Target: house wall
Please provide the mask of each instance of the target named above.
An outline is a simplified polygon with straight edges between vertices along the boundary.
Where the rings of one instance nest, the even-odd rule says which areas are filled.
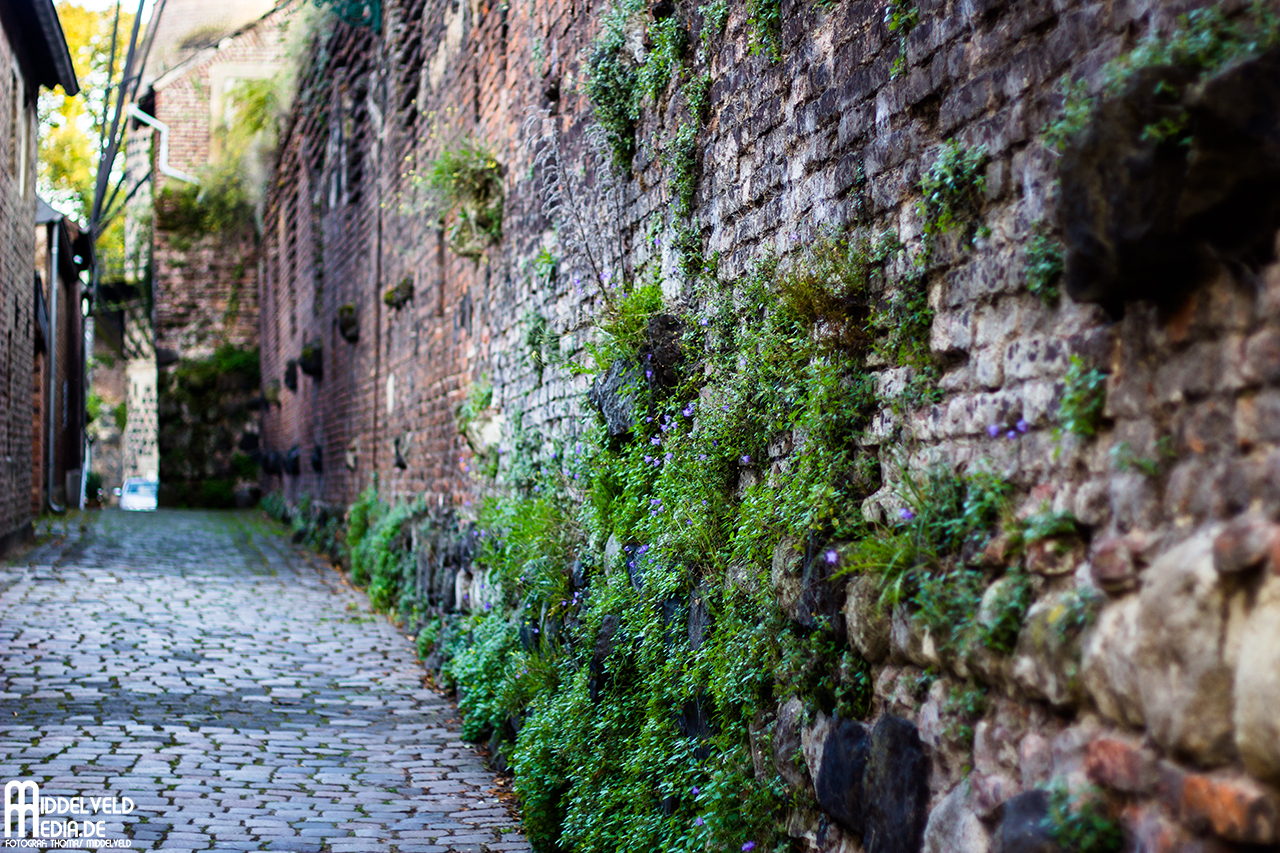
[[[33,455],[32,418],[31,409],[36,359],[33,280],[35,275],[35,85],[23,79],[5,30],[0,29],[0,426],[3,457],[0,461],[0,549],[29,533],[32,516],[33,479],[41,469]]]

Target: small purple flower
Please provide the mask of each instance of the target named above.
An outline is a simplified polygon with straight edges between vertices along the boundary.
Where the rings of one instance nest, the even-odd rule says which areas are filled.
[[[692,795],[696,797],[699,793],[700,791],[699,787],[695,786],[694,786],[691,791]]]
[[[1019,433],[1025,433],[1029,430],[1029,426],[1025,419],[1020,419],[1015,426]]]
[[[701,326],[706,327],[708,324],[708,320],[707,318],[703,318],[699,321]]]
[[[694,819],[694,826],[702,826],[704,822],[700,816]]]
[[[915,513],[907,508],[903,508],[898,511],[899,518],[905,521],[912,521],[915,517]]]
[[[661,444],[661,438],[658,436],[654,436],[651,440],[651,444],[656,446]]]
[[[995,424],[991,424],[987,429],[988,433],[991,438],[996,438],[999,434],[1001,430],[999,426]]]
[[[740,460],[741,464],[746,465],[750,464],[751,460],[749,455],[744,454]]]
[[[648,463],[652,462],[653,458],[653,457],[649,455],[645,455],[643,460],[647,463]]]
[[[493,609],[492,608],[492,603],[490,602],[485,602],[484,607],[485,611]]]
[[[755,845],[754,841],[749,841],[743,844],[741,849],[744,853],[748,853],[754,849],[756,845]]]
[[[834,550],[830,550],[826,552],[825,557],[826,562],[830,565],[834,565],[838,559],[838,553]]]
[[[673,457],[673,453],[671,452],[667,452],[664,454],[664,458],[666,461],[670,461]]]
[[[645,374],[647,379],[651,379],[653,376],[653,371],[650,369],[646,369]]]
[[[682,414],[686,417],[692,417],[694,412],[694,406],[691,402],[686,408],[682,410]]]
[[[1011,440],[1017,438],[1018,434],[1016,431],[1011,429],[1006,433],[1006,437]]]

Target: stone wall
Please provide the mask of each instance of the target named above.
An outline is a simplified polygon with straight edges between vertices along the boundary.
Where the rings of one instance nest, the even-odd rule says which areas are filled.
[[[981,190],[967,214],[976,229],[937,238],[922,272],[932,315],[927,345],[938,376],[935,401],[879,411],[864,448],[880,457],[884,486],[865,503],[869,516],[893,506],[905,471],[989,469],[1015,490],[1016,515],[1074,519],[1025,552],[1033,599],[1009,657],[953,653],[902,604],[881,616],[858,577],[832,592],[853,648],[874,665],[875,713],[864,725],[780,704],[774,737],[804,754],[803,772],[780,747],[773,757],[779,774],[814,792],[821,809],[795,811],[787,830],[810,850],[1051,850],[1042,824],[1052,780],[1104,788],[1133,850],[1225,850],[1280,843],[1280,758],[1274,709],[1280,696],[1280,532],[1280,273],[1270,250],[1245,252],[1202,228],[1159,218],[1195,177],[1150,180],[1183,168],[1145,134],[1113,132],[1105,114],[1065,156],[1044,141],[1043,129],[1063,112],[1058,81],[1068,75],[1103,93],[1107,64],[1149,34],[1171,32],[1186,3],[920,2],[915,26],[890,30],[883,4],[782,2],[778,60],[772,60],[745,6],[734,6],[700,69],[710,72],[709,112],[694,145],[693,236],[732,281],[772,251],[788,262],[829,228],[892,229],[913,250],[928,242],[919,189],[950,141],[983,153]],[[479,490],[468,474],[488,442],[461,434],[456,415],[473,387],[494,386],[486,424],[506,427],[497,446],[510,457],[520,436],[568,439],[590,421],[586,378],[549,363],[529,329],[549,328],[565,361],[583,364],[605,285],[654,275],[674,310],[696,301],[683,269],[671,142],[688,114],[674,86],[642,110],[630,176],[610,182],[607,155],[593,145],[580,56],[598,30],[601,8],[566,2],[507,7],[427,1],[384,4],[382,33],[335,22],[316,36],[283,143],[267,214],[260,278],[266,449],[303,460],[279,475],[287,496],[344,505],[375,480],[384,496],[467,513]],[[466,138],[482,140],[503,168],[505,196],[502,238],[474,261],[453,252],[421,180],[433,158]],[[423,546],[417,578],[433,607],[470,610],[483,601],[463,546]],[[1070,298],[1046,299],[1028,290],[1026,252],[1039,231],[1066,238]],[[1105,405],[1095,429],[1063,432],[1064,401],[1087,370],[1105,376]],[[1185,269],[1168,269],[1135,233],[1202,247]],[[901,784],[850,770],[887,751],[900,759]],[[958,711],[952,698],[975,678],[989,691],[985,711]],[[560,176],[560,209],[547,213],[543,188]],[[882,386],[910,380],[910,368],[881,367]],[[790,570],[781,544],[774,576],[782,596]],[[973,564],[1001,566],[1009,550],[993,546]],[[675,6],[697,35],[704,18],[687,3]],[[868,803],[876,818],[841,811],[844,802]],[[548,275],[536,259],[544,247],[558,261]],[[1086,261],[1109,257],[1114,276]],[[999,596],[998,583],[981,592],[986,605]]]

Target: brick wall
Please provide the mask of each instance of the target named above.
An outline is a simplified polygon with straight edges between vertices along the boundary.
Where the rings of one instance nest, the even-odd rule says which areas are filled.
[[[14,71],[17,64],[5,31],[0,30],[0,143],[0,445],[0,549],[29,529],[32,513],[33,474],[41,470],[33,460],[32,423],[31,403],[35,362],[34,299],[35,251],[34,228],[35,206],[35,86],[19,79],[16,91]],[[15,98],[18,123],[15,127]],[[27,152],[23,163],[22,148]]]
[[[941,726],[947,688],[964,680],[951,671],[923,703],[911,699],[909,683],[925,669],[950,666],[896,615],[892,656],[876,673],[878,706],[917,722],[934,759],[930,805],[957,809],[953,837],[938,823],[930,849],[987,849],[1000,804],[1060,773],[1077,773],[1132,796],[1126,824],[1137,849],[1182,849],[1196,833],[1232,842],[1280,843],[1273,822],[1235,826],[1225,815],[1226,802],[1274,816],[1276,773],[1231,748],[1215,753],[1193,736],[1201,722],[1224,744],[1259,730],[1257,697],[1278,681],[1273,641],[1247,673],[1235,639],[1222,640],[1199,672],[1219,687],[1171,684],[1193,650],[1156,630],[1204,604],[1203,637],[1240,637],[1277,612],[1215,587],[1210,543],[1227,520],[1252,532],[1242,512],[1259,512],[1258,537],[1273,536],[1280,511],[1277,352],[1280,274],[1275,266],[1229,267],[1173,305],[1133,301],[1118,321],[1097,305],[1043,301],[1027,291],[1022,256],[1038,222],[1055,216],[1058,161],[1038,136],[1062,105],[1056,84],[1065,75],[1083,75],[1097,87],[1099,68],[1152,32],[1168,32],[1186,3],[933,1],[917,3],[920,20],[903,42],[886,28],[884,4],[783,2],[781,60],[753,53],[746,9],[736,4],[711,59],[710,116],[698,139],[695,209],[706,251],[720,253],[722,277],[737,277],[770,251],[785,256],[860,216],[920,246],[919,182],[948,139],[987,152],[980,218],[991,231],[974,249],[946,241],[927,270],[932,352],[941,366],[941,401],[906,413],[881,412],[877,436],[886,470],[899,449],[913,471],[937,459],[959,468],[987,465],[1016,488],[1022,510],[1069,510],[1088,530],[1091,544],[1028,618],[1050,618],[1053,594],[1098,585],[1111,597],[1083,652],[1084,683],[1032,649],[996,680],[1003,696],[979,725],[973,753],[948,756]],[[299,449],[303,473],[276,480],[293,500],[305,494],[342,505],[376,479],[384,496],[462,508],[473,494],[465,471],[472,457],[455,426],[455,410],[482,375],[494,382],[494,407],[546,437],[569,435],[585,411],[585,380],[562,370],[540,370],[523,345],[530,315],[541,314],[575,360],[599,306],[599,288],[561,226],[558,275],[535,276],[533,258],[557,237],[539,199],[538,137],[553,129],[570,170],[603,185],[602,159],[591,151],[579,56],[598,26],[601,5],[560,2],[507,6],[409,0],[385,4],[383,34],[337,25],[317,37],[303,72],[269,196],[259,271],[267,449]],[[670,192],[660,149],[681,119],[675,99],[665,97],[639,121],[639,152],[614,208],[601,192],[581,200],[598,240],[624,246],[608,271],[637,276],[658,267],[670,300],[688,296],[671,253]],[[468,137],[485,141],[505,168],[504,237],[477,263],[448,250],[416,177],[446,146]],[[1106,419],[1096,440],[1058,442],[1053,433],[1070,355],[1108,370]],[[323,378],[299,375],[296,392],[284,386],[288,363],[317,342],[323,349]],[[1161,593],[1182,572],[1204,573],[1204,595]],[[337,333],[338,310],[349,303],[359,316],[359,342],[350,344]],[[415,297],[398,311],[382,303],[382,292],[408,278]],[[1167,448],[1172,458],[1152,475],[1120,458],[1156,458]],[[1231,732],[1231,684],[1250,697]],[[321,471],[306,463],[318,447]]]

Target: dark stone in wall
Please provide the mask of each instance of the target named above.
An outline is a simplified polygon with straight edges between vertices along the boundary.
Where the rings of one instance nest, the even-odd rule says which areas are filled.
[[[300,449],[296,444],[286,452],[284,459],[283,467],[284,473],[294,476],[299,476],[301,473]]]
[[[613,650],[615,643],[615,636],[620,624],[620,618],[613,614],[608,614],[603,617],[590,665],[588,686],[590,699],[594,702],[598,700],[600,693],[608,683],[608,675],[605,669],[605,662]]]
[[[865,827],[864,783],[870,746],[870,740],[866,725],[837,717],[833,721],[823,747],[823,757],[815,783],[817,799],[823,810],[845,828],[860,835]]]
[[[907,720],[890,715],[884,715],[872,730],[863,787],[865,795],[865,828],[863,842],[866,853],[919,853],[929,812],[929,785],[930,762],[915,725]]]
[[[1062,849],[1053,841],[1044,823],[1049,811],[1049,798],[1046,790],[1034,789],[1017,795],[1005,803],[999,829],[997,853],[1063,853]]]
[[[633,395],[638,379],[638,372],[634,366],[621,359],[614,362],[604,376],[594,380],[588,395],[589,403],[599,411],[611,438],[620,438],[630,433],[634,425],[634,404]]]
[[[683,359],[680,341],[684,326],[676,317],[666,314],[658,314],[651,317],[648,323],[646,344],[641,351],[641,357],[645,367],[645,376],[651,388],[672,388],[679,382],[679,367]]]
[[[1259,57],[1232,66],[1197,84],[1185,69],[1152,66],[1135,73],[1119,96],[1100,103],[1087,126],[1065,151],[1061,163],[1061,217],[1066,249],[1065,288],[1076,301],[1101,304],[1115,314],[1126,301],[1149,299],[1168,305],[1206,277],[1218,258],[1254,266],[1271,260],[1274,234],[1280,223],[1280,49],[1273,49]],[[1161,139],[1151,131],[1165,121],[1169,127],[1186,126]]]

